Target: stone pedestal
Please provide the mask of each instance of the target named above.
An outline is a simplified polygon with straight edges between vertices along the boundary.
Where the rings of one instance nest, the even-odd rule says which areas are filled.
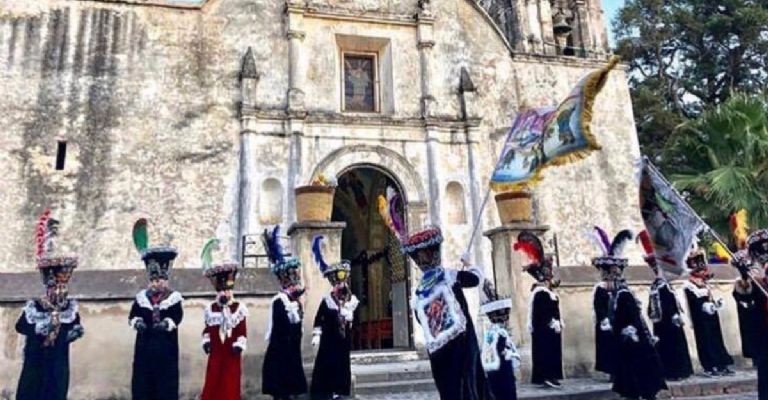
[[[527,333],[528,301],[530,290],[530,280],[523,280],[524,272],[522,267],[528,263],[527,256],[514,250],[514,245],[520,232],[524,230],[528,230],[540,236],[550,228],[546,226],[538,226],[531,223],[507,224],[487,231],[483,234],[492,241],[492,257],[495,280],[495,284],[500,295],[510,295],[512,300],[512,307],[509,324],[514,338],[520,346],[527,348],[529,337]]]
[[[321,273],[313,258],[312,249],[312,243],[315,236],[320,235],[324,236],[324,249],[323,256],[329,263],[339,261],[341,257],[341,240],[342,232],[347,224],[343,222],[306,222],[302,223],[294,223],[288,230],[292,245],[292,253],[302,261],[302,277],[306,290],[304,298],[304,334],[302,344],[302,353],[307,360],[314,358],[311,343],[314,318],[323,298],[330,291],[330,285]]]

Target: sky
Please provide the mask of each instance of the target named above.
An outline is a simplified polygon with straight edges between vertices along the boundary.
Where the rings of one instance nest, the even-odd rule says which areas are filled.
[[[603,0],[603,6],[605,14],[609,38],[609,41],[612,47],[614,46],[614,40],[612,30],[612,22],[617,14],[619,9],[625,4],[625,0]]]

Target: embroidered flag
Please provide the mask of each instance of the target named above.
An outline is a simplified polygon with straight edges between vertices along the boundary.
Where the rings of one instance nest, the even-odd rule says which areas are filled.
[[[644,160],[642,170],[640,186],[640,205],[643,221],[652,241],[658,265],[664,272],[677,276],[681,275],[685,269],[685,260],[697,235],[705,228],[705,224],[685,201],[671,186],[661,174],[648,160]]]
[[[614,56],[606,67],[592,72],[581,79],[563,102],[557,107],[545,107],[522,110],[516,117],[508,135],[498,163],[491,178],[491,187],[497,191],[504,191],[524,189],[533,185],[540,180],[540,173],[546,167],[562,165],[584,158],[592,151],[601,149],[591,131],[592,109],[596,97],[605,84],[608,74],[618,62],[618,58]]]

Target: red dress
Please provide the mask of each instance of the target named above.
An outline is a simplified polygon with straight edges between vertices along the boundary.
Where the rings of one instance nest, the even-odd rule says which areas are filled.
[[[210,350],[205,381],[200,400],[240,400],[241,380],[241,354],[234,351],[236,347],[245,351],[247,332],[246,325],[247,309],[241,303],[233,302],[229,307],[229,312],[222,312],[222,307],[218,303],[213,303],[206,308],[205,315],[205,328],[203,332],[203,344],[210,343]]]

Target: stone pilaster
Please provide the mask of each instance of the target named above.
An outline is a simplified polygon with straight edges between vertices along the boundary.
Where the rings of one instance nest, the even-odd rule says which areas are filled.
[[[289,76],[288,109],[289,113],[296,113],[300,114],[305,112],[304,97],[304,81],[305,63],[304,56],[303,41],[306,35],[304,31],[303,23],[304,17],[304,3],[296,0],[288,0],[286,9],[287,15],[287,30],[286,34],[289,42]]]
[[[556,54],[557,50],[555,46],[554,47],[555,41],[553,27],[553,14],[551,8],[550,0],[538,0],[538,13],[542,36],[541,38],[544,54],[552,55]]]
[[[592,22],[588,8],[585,0],[576,0],[574,3],[573,16],[574,14],[574,20],[573,24],[574,30],[572,34],[574,39],[573,44],[576,49],[574,49],[577,55],[584,57],[590,57],[595,46],[593,42]]]
[[[433,94],[432,60],[433,58],[432,51],[435,44],[433,35],[434,19],[429,1],[420,3],[421,10],[417,15],[417,25],[418,44],[420,63],[421,82],[422,96],[421,100],[422,110],[422,117],[427,118],[433,116],[436,111],[436,100]]]
[[[343,222],[306,222],[304,223],[294,223],[288,230],[288,234],[291,238],[292,254],[300,259],[302,263],[302,277],[306,290],[304,298],[304,332],[302,346],[302,353],[305,359],[312,358],[313,353],[311,343],[314,318],[324,295],[330,291],[330,283],[323,277],[314,261],[311,249],[313,238],[318,235],[324,236],[325,250],[323,254],[327,261],[341,260],[341,242],[342,232],[347,224]]]

